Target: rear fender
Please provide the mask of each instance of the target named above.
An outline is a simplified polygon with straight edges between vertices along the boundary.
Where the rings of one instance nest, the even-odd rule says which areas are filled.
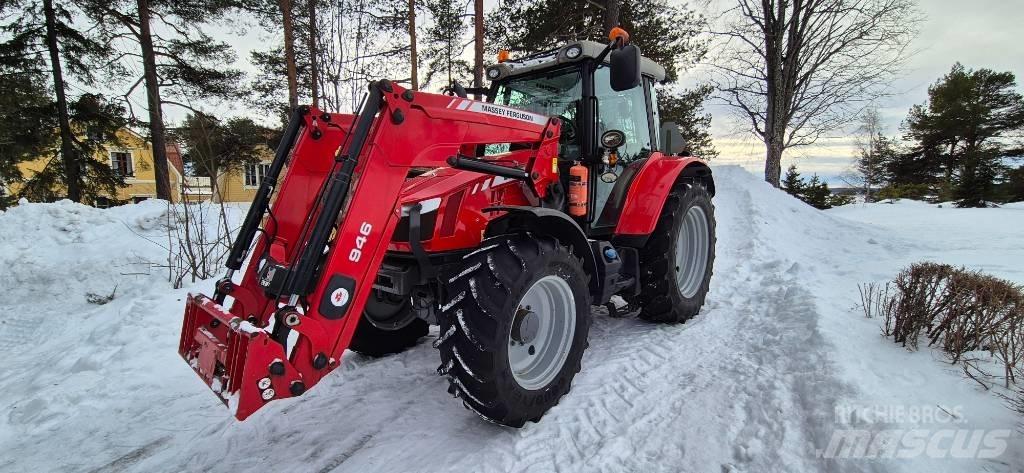
[[[651,155],[635,178],[627,194],[621,215],[614,232],[616,237],[645,237],[653,232],[665,202],[674,184],[681,178],[690,177],[702,182],[713,196],[715,191],[710,169],[704,161],[694,157],[685,157],[669,156],[656,152]]]
[[[529,231],[537,234],[553,236],[563,243],[569,245],[574,255],[582,259],[585,272],[590,276],[589,287],[592,294],[598,294],[600,290],[598,278],[595,277],[597,269],[595,255],[582,228],[574,221],[562,212],[551,209],[525,206],[497,206],[484,209],[486,211],[504,211],[508,213],[491,221],[487,226],[486,237],[518,231]]]

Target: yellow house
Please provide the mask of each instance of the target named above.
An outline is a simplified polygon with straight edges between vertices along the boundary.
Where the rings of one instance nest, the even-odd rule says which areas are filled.
[[[91,204],[102,207],[121,202],[137,202],[156,197],[156,185],[152,144],[136,133],[126,128],[120,128],[117,133],[117,139],[105,144],[95,157],[99,161],[108,163],[115,171],[124,177],[125,187],[118,188],[115,194],[99,198]],[[172,201],[179,201],[183,181],[184,169],[180,147],[175,143],[169,143],[166,148]],[[30,180],[34,174],[44,169],[51,158],[46,157],[20,163],[19,168],[25,180]],[[20,188],[16,183],[8,191],[12,194],[16,194]]]
[[[273,158],[273,151],[265,147],[261,150],[259,161],[252,163],[248,163],[237,169],[232,169],[219,175],[217,181],[217,201],[249,203],[253,200],[260,183],[268,171]],[[203,201],[214,197],[210,177],[185,177],[183,189],[185,201]]]
[[[222,175],[219,181],[219,192],[225,202],[252,202],[261,181],[268,171],[273,158],[273,151],[268,148],[264,148],[259,162],[246,164],[240,169],[233,170]]]

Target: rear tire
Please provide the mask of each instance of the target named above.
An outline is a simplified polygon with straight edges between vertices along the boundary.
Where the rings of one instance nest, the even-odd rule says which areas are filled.
[[[411,312],[410,304],[407,297],[403,300],[379,302],[375,307],[369,307],[374,301],[375,295],[371,294],[367,307],[361,315],[358,327],[348,348],[354,351],[374,358],[401,352],[415,345],[419,339],[427,335],[429,330],[429,324],[424,320],[417,318]],[[368,311],[372,310],[375,320],[371,322]]]
[[[579,371],[590,325],[590,297],[587,277],[581,261],[554,238],[531,235],[506,235],[485,240],[479,249],[465,256],[462,266],[445,276],[447,301],[441,308],[439,318],[440,334],[434,346],[439,349],[442,364],[437,371],[449,379],[449,392],[462,399],[465,406],[489,421],[519,428],[527,421],[537,421],[569,391],[572,379]]]
[[[653,322],[672,323],[684,322],[695,316],[704,304],[713,270],[716,243],[714,209],[710,195],[703,185],[691,182],[681,183],[674,186],[665,202],[656,227],[645,246],[640,250],[641,288],[639,303],[641,307],[639,318]]]

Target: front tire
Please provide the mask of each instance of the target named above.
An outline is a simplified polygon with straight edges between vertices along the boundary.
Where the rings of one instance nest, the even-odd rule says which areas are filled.
[[[664,205],[656,227],[645,246],[640,250],[641,290],[639,301],[641,307],[640,318],[649,321],[667,323],[681,323],[693,318],[704,304],[713,270],[716,243],[714,209],[710,195],[704,186],[693,182],[679,182],[673,188]]]
[[[528,421],[537,421],[569,391],[572,379],[579,371],[590,325],[590,297],[587,277],[580,260],[554,238],[521,234],[495,237],[484,241],[479,249],[467,255],[458,269],[445,276],[447,300],[441,308],[439,319],[440,335],[434,345],[439,349],[442,364],[437,371],[449,379],[449,392],[462,399],[464,405],[487,420],[514,427],[521,427]]]

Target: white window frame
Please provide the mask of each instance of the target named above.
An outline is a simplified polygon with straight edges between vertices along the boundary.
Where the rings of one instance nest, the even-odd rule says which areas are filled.
[[[108,152],[108,157],[111,169],[112,169],[116,172],[118,171],[113,155],[115,153],[122,153],[128,155],[128,173],[122,177],[126,179],[131,179],[135,177],[135,172],[134,155],[131,150],[123,149],[110,149]]]
[[[256,163],[248,163],[244,165],[242,175],[243,173],[243,188],[248,189],[254,189],[258,188],[260,183],[265,175],[269,170],[270,164],[269,162],[260,162]],[[250,174],[254,176],[255,180],[255,184],[249,184],[248,178]]]

